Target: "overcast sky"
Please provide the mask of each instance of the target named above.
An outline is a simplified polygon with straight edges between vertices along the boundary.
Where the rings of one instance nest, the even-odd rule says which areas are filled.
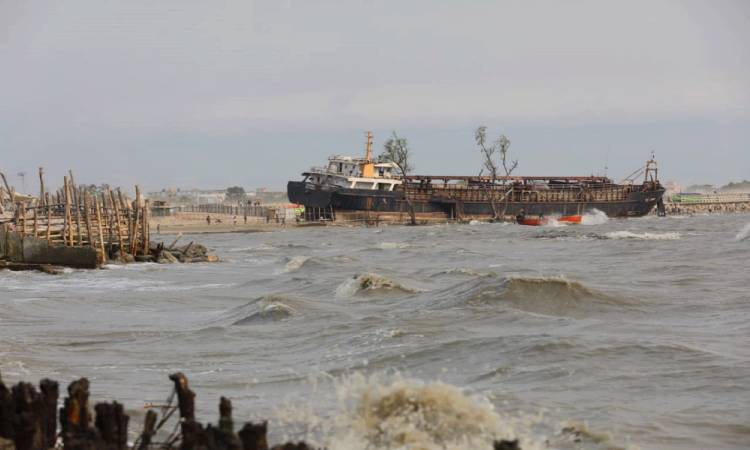
[[[750,177],[750,1],[380,1],[224,1],[0,0],[0,167],[20,189],[19,170],[33,174],[43,165],[53,183],[70,167],[80,182],[131,185],[137,182],[149,190],[168,186],[217,188],[232,185],[281,189],[310,165],[321,165],[329,154],[362,154],[365,130],[372,129],[379,147],[393,129],[411,141],[417,172],[428,174],[475,174],[482,164],[473,142],[473,128],[484,124],[492,135],[507,134],[519,163],[518,173],[531,175],[603,173],[619,178],[640,166],[655,151],[665,180],[718,183]],[[27,190],[37,190],[33,177],[27,176]]]

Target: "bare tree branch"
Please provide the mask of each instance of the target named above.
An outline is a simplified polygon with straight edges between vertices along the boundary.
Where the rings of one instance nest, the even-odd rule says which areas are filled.
[[[387,140],[384,146],[384,151],[379,155],[378,160],[382,162],[390,162],[394,164],[398,170],[402,181],[402,185],[404,189],[404,198],[409,209],[412,225],[416,224],[416,218],[413,205],[406,192],[407,177],[413,169],[410,159],[410,152],[407,140],[398,136],[394,130],[391,138]]]
[[[493,215],[493,219],[498,219],[498,211],[496,205],[496,193],[498,182],[498,174],[500,166],[507,177],[518,167],[518,160],[509,160],[509,150],[511,142],[504,134],[494,141],[492,145],[487,145],[486,126],[479,126],[475,131],[475,141],[483,157],[483,168],[481,173],[485,170],[489,173],[490,181],[487,187],[486,194],[492,210]],[[507,198],[507,193],[503,195]]]

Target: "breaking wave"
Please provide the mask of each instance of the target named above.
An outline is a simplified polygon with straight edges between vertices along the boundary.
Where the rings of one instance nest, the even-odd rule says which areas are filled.
[[[584,225],[598,225],[603,224],[609,221],[609,217],[603,212],[597,209],[593,209],[583,215],[581,223]]]
[[[502,305],[516,310],[539,314],[568,317],[583,317],[596,313],[634,309],[639,305],[636,301],[608,294],[588,287],[581,282],[570,280],[562,276],[546,276],[532,277],[512,276],[503,278],[491,275],[463,282],[434,295],[439,299],[435,307],[457,306],[461,304],[467,304],[475,306],[491,306]]]
[[[332,420],[324,420],[312,412],[291,406],[277,411],[278,420],[287,425],[305,430],[304,439],[314,445],[334,450],[402,449],[437,450],[463,450],[492,449],[494,441],[503,440],[512,441],[518,439],[521,449],[543,449],[542,444],[533,438],[531,430],[532,419],[511,417],[497,412],[488,399],[469,395],[457,387],[440,382],[428,383],[396,377],[389,381],[383,381],[377,376],[366,377],[358,373],[336,381],[338,408]]]
[[[293,272],[303,267],[311,258],[307,256],[294,256],[288,260],[285,266],[285,272]]]
[[[735,236],[735,240],[739,242],[744,240],[748,238],[750,235],[750,223],[749,223]]]
[[[382,242],[377,245],[377,249],[385,250],[400,249],[404,249],[410,247],[411,247],[411,245],[407,243],[399,242]]]
[[[486,276],[495,275],[491,272],[482,272],[469,268],[461,267],[463,268],[457,268],[447,269],[436,273],[430,276],[433,277],[438,277],[444,275],[462,275],[476,277],[482,277]]]
[[[347,297],[356,295],[360,293],[375,292],[392,292],[415,293],[420,291],[404,285],[398,282],[374,273],[367,273],[365,274],[357,275],[346,280],[337,287],[336,294],[339,297]]]
[[[653,233],[646,232],[640,233],[636,233],[628,231],[617,231],[604,234],[604,239],[611,239],[616,240],[620,239],[643,240],[677,240],[681,239],[681,234],[677,232]]]
[[[290,318],[297,314],[298,305],[301,301],[280,295],[267,295],[254,300],[241,306],[229,310],[216,320],[219,324],[228,322],[231,325],[247,325],[278,321]]]

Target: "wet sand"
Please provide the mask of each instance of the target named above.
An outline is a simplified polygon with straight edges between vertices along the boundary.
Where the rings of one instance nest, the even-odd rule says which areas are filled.
[[[152,237],[160,235],[189,234],[230,233],[248,233],[270,231],[296,226],[296,222],[284,224],[273,222],[267,222],[263,219],[249,216],[246,224],[243,217],[237,216],[236,221],[233,215],[212,214],[210,225],[206,219],[207,214],[199,213],[181,213],[177,215],[161,217],[152,217],[150,221]]]

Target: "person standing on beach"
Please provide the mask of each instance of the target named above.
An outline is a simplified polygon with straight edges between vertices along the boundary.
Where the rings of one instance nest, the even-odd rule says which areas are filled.
[[[207,223],[207,225],[211,225],[211,220],[210,215],[207,215],[206,219]]]

